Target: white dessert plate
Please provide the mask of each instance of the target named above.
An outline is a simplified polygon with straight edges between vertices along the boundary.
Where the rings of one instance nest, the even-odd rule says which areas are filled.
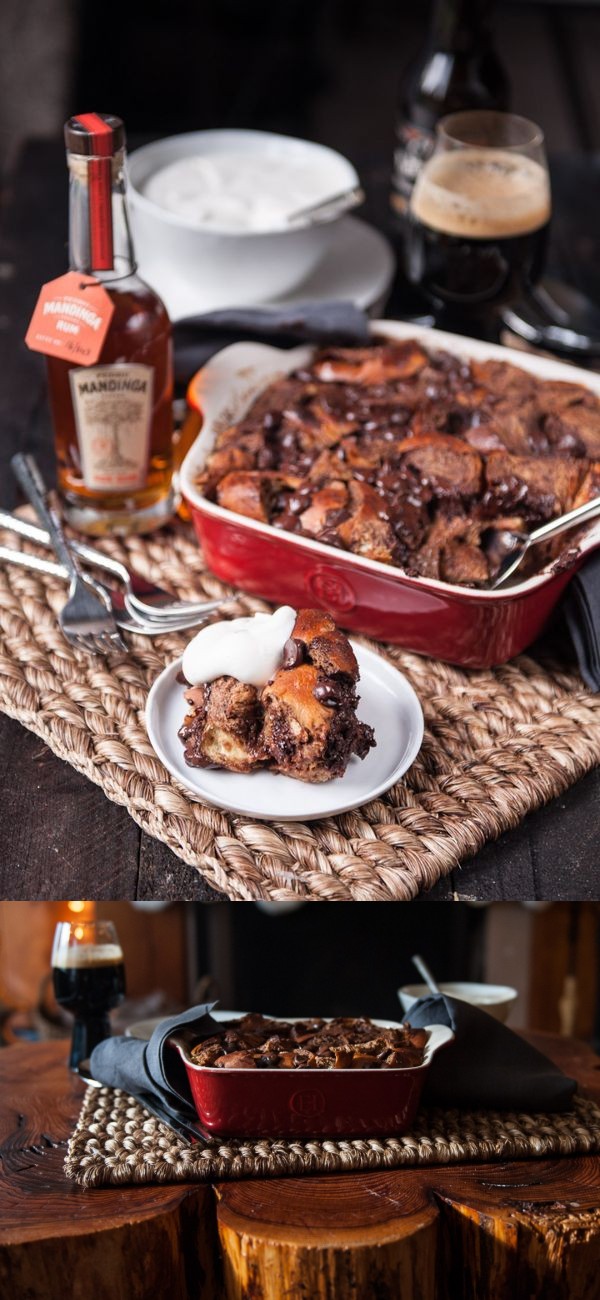
[[[292,292],[276,299],[257,299],[256,305],[292,306],[308,301],[348,300],[365,309],[378,309],[385,302],[395,271],[395,259],[390,243],[378,230],[357,218],[347,217],[340,221],[334,244],[313,272]],[[231,282],[225,283],[219,300],[203,292],[201,266],[184,279],[173,269],[166,271],[164,262],[159,264],[146,257],[138,266],[139,275],[161,295],[172,321],[203,312],[237,306]]]
[[[197,798],[234,813],[275,822],[312,820],[347,812],[383,794],[410,768],[421,747],[424,725],[422,710],[414,690],[399,671],[373,651],[352,642],[360,670],[358,718],[373,726],[377,743],[363,761],[353,755],[343,777],[320,783],[308,783],[265,770],[242,774],[216,769],[190,767],[185,763],[182,744],[177,734],[186,712],[183,686],[175,680],[181,667],[181,659],[167,667],[154,682],[148,697],[146,712],[146,726],[151,743],[161,761],[182,786]]]

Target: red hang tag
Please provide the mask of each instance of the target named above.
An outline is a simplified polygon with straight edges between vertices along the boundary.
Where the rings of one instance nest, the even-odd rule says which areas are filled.
[[[82,366],[90,366],[98,361],[114,311],[114,304],[101,283],[93,277],[72,270],[42,287],[25,339],[26,345],[32,350]]]

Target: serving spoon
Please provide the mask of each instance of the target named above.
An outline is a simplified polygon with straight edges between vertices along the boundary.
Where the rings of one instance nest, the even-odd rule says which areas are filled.
[[[528,535],[506,530],[508,536],[514,539],[514,545],[501,563],[498,572],[488,588],[495,591],[506,582],[519,568],[531,546],[548,539],[596,517],[600,516],[600,495],[551,521],[533,530]]]

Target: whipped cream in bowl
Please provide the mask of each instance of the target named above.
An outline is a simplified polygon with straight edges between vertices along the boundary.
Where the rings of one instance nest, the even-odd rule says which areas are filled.
[[[199,228],[224,232],[267,232],[286,228],[292,214],[329,197],[332,193],[328,167],[323,160],[295,156],[293,151],[254,154],[231,150],[220,153],[188,156],[167,164],[150,176],[144,189],[145,196],[159,207]]]
[[[173,284],[180,286],[179,302],[189,303],[189,311],[180,305],[180,315],[194,314],[200,301],[204,310],[259,305],[288,294],[314,273],[334,242],[342,216],[338,209],[313,219],[304,209],[360,187],[356,170],[345,157],[329,147],[305,140],[252,130],[213,130],[186,133],[149,143],[129,154],[128,175],[133,233],[141,274],[168,303]]]
[[[190,133],[157,142],[132,153],[129,163],[129,177],[137,200],[140,195],[145,204],[163,212],[165,219],[202,231],[234,236],[283,232],[289,229],[289,219],[294,214],[357,186],[358,176],[352,164],[334,150],[312,142],[258,131],[232,131],[222,130]],[[310,226],[311,218],[307,215],[305,225]]]
[[[284,647],[292,633],[297,613],[291,606],[281,606],[272,614],[257,613],[253,616],[218,622],[201,629],[189,643],[183,655],[182,670],[187,682],[192,686],[208,683],[221,676],[230,676],[244,683],[260,688],[267,684],[281,665]]]

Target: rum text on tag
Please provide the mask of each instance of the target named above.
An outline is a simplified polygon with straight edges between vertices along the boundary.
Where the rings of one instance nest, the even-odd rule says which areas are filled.
[[[114,305],[105,289],[96,278],[73,271],[45,284],[41,289],[24,342],[30,349],[81,366],[91,366],[98,361],[114,311]]]

